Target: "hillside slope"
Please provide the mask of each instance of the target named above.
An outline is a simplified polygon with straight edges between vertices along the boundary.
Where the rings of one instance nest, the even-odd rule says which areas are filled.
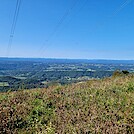
[[[54,86],[47,89],[26,90],[14,92],[0,93],[0,133],[8,134],[13,133],[29,134],[36,133],[46,133],[50,134],[57,133],[79,134],[92,133],[105,133],[114,134],[118,133],[123,134],[130,134],[134,133],[134,78],[133,74],[128,76],[116,77],[107,78],[99,80],[94,80],[82,83],[79,83],[66,86]]]

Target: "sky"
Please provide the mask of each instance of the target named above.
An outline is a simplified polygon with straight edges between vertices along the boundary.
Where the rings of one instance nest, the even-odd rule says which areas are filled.
[[[22,0],[21,3],[19,13],[17,18],[16,25],[10,48],[8,43],[10,39],[11,27],[13,24],[13,19],[17,0],[0,0],[0,57],[12,57],[45,58],[60,58],[83,59],[101,59],[130,60],[134,60],[134,0]]]

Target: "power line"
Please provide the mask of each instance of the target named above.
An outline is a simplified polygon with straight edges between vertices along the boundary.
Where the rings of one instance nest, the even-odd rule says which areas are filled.
[[[122,10],[129,4],[134,0],[125,0],[120,6],[113,11],[113,12],[109,17],[109,18],[113,18],[114,17]],[[101,22],[96,25],[96,29],[100,28],[105,25],[106,21],[102,21],[104,22]]]
[[[65,13],[61,18],[54,29],[48,37],[46,41],[46,43],[49,43],[52,38],[58,30],[62,24],[69,15],[76,5],[79,0],[76,0],[71,6],[69,9],[67,9]],[[42,54],[45,46],[45,44],[43,44],[40,49],[38,53],[40,53],[41,50],[42,52]]]
[[[86,5],[89,1],[87,0],[85,0],[81,5],[80,7],[76,12],[70,19],[67,24],[68,25],[74,18],[80,11],[81,13],[81,9],[82,11]],[[65,26],[64,27],[65,29]]]
[[[85,7],[88,2],[88,0],[85,0],[85,1],[78,11],[79,12]]]
[[[126,1],[122,3],[120,7],[114,11],[113,16],[117,15],[118,13],[130,3],[134,0],[126,0]]]
[[[12,43],[14,35],[17,22],[20,9],[21,4],[21,0],[17,0],[16,5],[15,12],[14,13],[13,22],[12,22],[10,34],[8,43],[7,52],[6,56],[8,57],[11,50]]]

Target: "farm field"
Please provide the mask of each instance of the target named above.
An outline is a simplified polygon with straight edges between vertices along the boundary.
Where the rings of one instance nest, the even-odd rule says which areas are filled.
[[[0,82],[0,87],[8,87],[9,86],[8,82]]]
[[[45,88],[51,85],[55,84],[59,85],[59,84],[63,85],[80,82],[86,81],[94,79],[99,79],[112,76],[113,72],[117,70],[122,71],[122,70],[126,70],[130,72],[131,73],[133,73],[134,65],[134,61],[130,61],[102,60],[81,60],[71,59],[73,60],[65,59],[42,59],[30,58],[32,59],[24,58],[0,58],[0,83],[8,83],[8,87],[6,86],[3,87],[3,84],[0,84],[0,91],[2,92],[10,90],[15,91],[19,89],[26,89],[41,88]]]

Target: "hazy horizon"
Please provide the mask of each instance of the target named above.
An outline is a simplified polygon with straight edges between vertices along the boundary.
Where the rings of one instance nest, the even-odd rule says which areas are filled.
[[[99,59],[95,58],[97,59],[93,59],[79,58],[55,58],[57,57],[53,58],[49,57],[45,58],[37,57],[0,57],[0,59],[48,59],[52,60],[50,59],[54,60],[52,59],[57,60],[98,60],[102,61],[100,60],[104,61],[102,60],[107,61],[134,61],[134,59]]]

